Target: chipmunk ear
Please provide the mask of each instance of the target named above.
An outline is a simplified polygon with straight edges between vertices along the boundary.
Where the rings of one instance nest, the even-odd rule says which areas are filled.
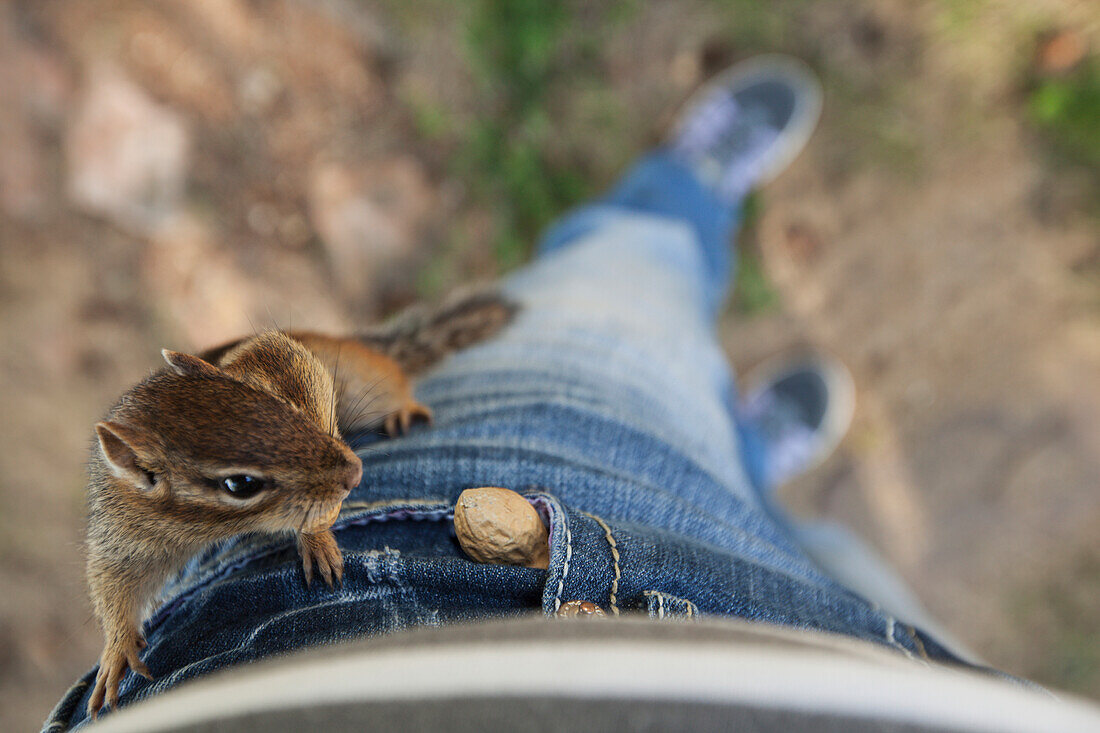
[[[150,471],[142,467],[142,463],[148,464],[151,455],[150,442],[145,432],[139,429],[130,427],[117,422],[98,422],[95,427],[101,451],[113,474],[118,477],[146,489],[153,488],[154,478]]]
[[[163,349],[161,353],[165,360],[179,376],[198,376],[202,375],[211,376],[218,374],[218,368],[194,355]]]

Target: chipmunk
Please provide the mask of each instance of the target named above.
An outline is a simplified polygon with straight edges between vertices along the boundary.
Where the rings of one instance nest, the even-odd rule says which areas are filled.
[[[511,320],[516,308],[496,293],[477,293],[452,300],[434,313],[412,312],[392,324],[358,336],[343,338],[311,333],[269,331],[233,342],[196,356],[163,350],[166,366],[128,391],[95,428],[88,487],[87,576],[93,608],[106,637],[98,674],[87,708],[93,719],[103,705],[117,706],[119,684],[127,669],[153,679],[139,655],[146,644],[140,626],[166,580],[204,546],[246,532],[295,533],[307,586],[315,566],[328,585],[342,581],[343,561],[331,530],[343,500],[362,478],[362,463],[341,436],[382,426],[392,437],[407,431],[415,417],[431,421],[431,410],[413,400],[410,379],[452,352],[490,337]]]

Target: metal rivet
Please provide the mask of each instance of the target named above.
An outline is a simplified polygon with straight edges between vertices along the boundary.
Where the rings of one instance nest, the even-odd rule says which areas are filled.
[[[573,600],[562,604],[556,613],[560,617],[606,617],[606,613],[597,605],[589,601]]]

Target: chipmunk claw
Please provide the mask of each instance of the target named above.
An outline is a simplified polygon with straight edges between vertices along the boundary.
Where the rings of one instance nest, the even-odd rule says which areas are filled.
[[[312,584],[314,564],[327,586],[333,587],[335,583],[342,585],[343,559],[334,537],[330,531],[325,531],[318,533],[309,533],[301,532],[298,536],[298,548],[302,559],[303,569],[307,587]]]
[[[433,418],[433,414],[430,408],[417,402],[410,402],[395,412],[386,417],[384,427],[387,434],[391,437],[397,437],[407,433],[415,419],[420,419],[431,425]]]
[[[111,709],[119,707],[119,685],[128,668],[150,681],[154,679],[146,664],[140,660],[139,654],[148,644],[139,634],[135,634],[131,639],[108,646],[102,654],[94,688],[89,699],[87,713],[92,719],[96,719],[101,708],[105,706]]]

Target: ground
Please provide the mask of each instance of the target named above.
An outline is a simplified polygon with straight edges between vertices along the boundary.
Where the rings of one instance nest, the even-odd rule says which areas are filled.
[[[798,514],[839,520],[857,530],[894,564],[948,629],[994,666],[1066,690],[1100,699],[1100,201],[1096,171],[1100,169],[1100,61],[1100,6],[1067,0],[756,2],[750,0],[602,3],[481,0],[472,3],[330,0],[139,2],[6,2],[0,9],[0,378],[6,386],[0,448],[0,709],[13,729],[37,725],[70,682],[94,663],[100,644],[82,582],[83,471],[94,422],[124,389],[157,365],[160,348],[197,349],[264,324],[342,330],[468,280],[491,278],[522,262],[537,231],[563,209],[606,187],[631,158],[659,139],[682,99],[713,69],[758,51],[781,50],[801,56],[821,74],[827,92],[822,124],[805,155],[747,205],[738,294],[722,321],[721,336],[736,367],[746,369],[786,347],[811,345],[829,350],[851,366],[859,389],[855,426],[835,457],[782,493]]]

